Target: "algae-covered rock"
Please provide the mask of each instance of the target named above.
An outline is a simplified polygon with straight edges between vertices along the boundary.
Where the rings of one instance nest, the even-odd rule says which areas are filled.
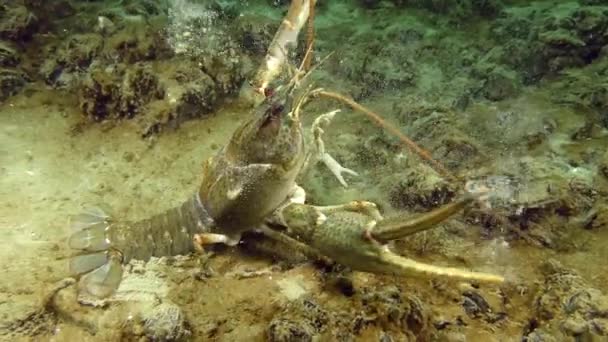
[[[46,48],[46,53],[50,58],[46,59],[39,69],[39,72],[45,81],[52,86],[61,88],[65,87],[69,88],[74,87],[80,78],[83,77],[84,73],[101,51],[103,44],[103,39],[101,35],[94,33],[87,33],[85,34],[76,34],[69,37],[56,46],[54,45]]]
[[[494,17],[498,15],[504,6],[503,2],[500,0],[472,0],[468,1],[450,0],[392,0],[397,6],[411,5],[429,10],[430,11],[451,16],[460,20],[470,18],[471,16]]]
[[[146,337],[154,341],[180,341],[186,339],[191,333],[189,330],[187,322],[180,307],[171,303],[161,303],[150,311],[143,313],[144,319],[143,329]]]
[[[113,67],[101,68],[93,68],[86,79],[81,90],[80,105],[81,110],[94,120],[98,121],[110,118],[132,118],[140,112],[143,106],[153,99],[161,99],[165,94],[160,86],[156,74],[152,72],[151,68],[143,63],[130,68],[123,64],[119,64]]]
[[[16,94],[25,86],[29,79],[26,74],[19,70],[15,69],[0,68],[0,101],[3,101],[9,97]]]
[[[608,323],[605,314],[608,310],[608,297],[599,290],[592,287],[582,278],[571,270],[565,268],[554,260],[550,260],[543,264],[541,270],[545,278],[544,284],[534,300],[534,314],[537,321],[536,328],[527,335],[543,335],[547,334],[561,340],[576,338],[593,341],[601,339],[607,333],[605,329]]]
[[[482,92],[484,96],[490,100],[497,101],[513,97],[517,94],[521,85],[517,73],[513,71],[499,67],[486,74],[485,81]]]
[[[550,85],[553,100],[558,103],[564,103],[583,107],[594,110],[598,113],[598,117],[590,117],[590,119],[604,127],[608,127],[608,56],[601,56],[591,64],[581,68],[572,68],[562,71],[561,77]]]
[[[19,64],[21,58],[15,47],[11,44],[5,41],[0,41],[0,67],[13,67]]]
[[[26,40],[32,37],[36,29],[37,19],[24,5],[13,4],[9,0],[8,4],[0,3],[0,38],[16,41]]]
[[[411,209],[419,211],[427,210],[449,202],[455,197],[456,190],[449,182],[438,175],[427,166],[422,164],[419,164],[406,171],[389,178],[396,180],[389,192],[389,201],[394,208],[403,209]]]
[[[601,175],[607,179],[608,179],[608,151],[607,151],[604,153],[599,165],[599,171]]]
[[[504,16],[495,21],[492,30],[494,34],[503,45],[504,61],[513,68],[522,72],[525,79],[536,80],[547,74],[554,74],[566,68],[584,66],[594,61],[599,56],[602,49],[608,42],[608,36],[604,33],[608,25],[608,7],[587,5],[574,2],[566,2],[555,5],[549,3],[535,2],[523,7],[507,9]]]
[[[165,39],[162,29],[162,22],[158,23],[154,22],[148,24],[136,22],[128,22],[122,28],[106,38],[103,52],[106,58],[117,61],[130,64],[143,61],[168,58],[173,54]]]
[[[398,331],[407,340],[414,339],[428,340],[435,329],[431,323],[431,314],[428,309],[421,300],[414,295],[405,293],[399,286],[391,285],[377,290],[373,289],[366,289],[362,295],[361,302],[363,308],[363,312],[369,324],[373,322],[384,330],[393,331]]]
[[[286,306],[284,310],[276,315],[269,324],[267,330],[267,337],[269,341],[277,342],[298,341],[306,342],[311,341],[319,336],[324,330],[328,328],[329,318],[328,313],[315,302],[311,300],[305,299],[292,302]]]

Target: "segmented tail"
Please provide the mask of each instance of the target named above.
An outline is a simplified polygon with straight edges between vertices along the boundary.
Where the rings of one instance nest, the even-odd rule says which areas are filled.
[[[70,260],[69,265],[70,273],[79,278],[79,286],[81,291],[100,298],[108,297],[117,289],[122,279],[122,254],[118,251],[112,249],[107,234],[112,221],[110,215],[101,208],[92,208],[70,218],[70,225],[73,231],[68,240],[69,247],[83,252]]]

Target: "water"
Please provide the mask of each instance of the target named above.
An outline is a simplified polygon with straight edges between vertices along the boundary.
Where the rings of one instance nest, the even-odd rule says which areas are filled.
[[[401,214],[400,222],[461,198],[465,189],[488,192],[487,196],[432,229],[389,243],[391,251],[420,262],[505,276],[507,283],[498,285],[434,277],[395,276],[361,272],[311,262],[300,250],[250,232],[237,247],[216,246],[197,253],[193,246],[177,256],[156,255],[149,260],[129,260],[116,293],[103,300],[83,295],[82,281],[70,273],[69,262],[77,253],[66,244],[71,231],[69,217],[88,207],[103,205],[116,222],[137,222],[179,206],[197,193],[204,179],[203,161],[221,152],[240,123],[255,118],[250,106],[261,97],[251,92],[260,79],[272,79],[271,73],[260,76],[266,52],[289,6],[289,1],[66,1],[18,1],[3,3],[0,12],[0,221],[3,236],[0,257],[0,339],[47,341],[163,339],[168,340],[266,341],[319,340],[563,341],[578,339],[603,340],[608,333],[606,251],[608,215],[608,100],[605,77],[608,72],[608,7],[600,1],[373,1],[319,1],[314,10],[315,41],[311,63],[317,65],[296,94],[310,85],[351,97],[383,118],[386,125],[410,137],[448,171],[448,175],[403,145],[402,140],[361,112],[327,98],[316,97],[301,110],[307,147],[315,149],[311,126],[318,115],[342,108],[323,132],[326,153],[359,175],[343,174],[349,187],[343,187],[322,162],[297,180],[306,191],[308,205],[334,205],[356,200],[373,201],[386,219]],[[294,64],[268,85],[271,90],[293,77],[306,52],[306,28],[302,29],[296,49],[291,44],[272,51]],[[274,115],[262,120],[262,128],[274,133],[280,110],[271,106]],[[238,198],[247,188],[235,181],[225,193]],[[171,237],[163,232],[152,234],[158,246],[170,245]],[[350,260],[370,241],[362,238],[360,244],[348,244]],[[324,242],[332,248],[346,240],[331,240],[338,232],[330,232]],[[145,233],[126,248],[140,245],[150,246]]]

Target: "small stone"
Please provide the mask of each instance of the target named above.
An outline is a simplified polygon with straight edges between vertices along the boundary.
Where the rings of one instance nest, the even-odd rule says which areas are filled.
[[[600,162],[599,167],[599,171],[601,175],[607,179],[608,179],[608,151],[606,151],[603,156]]]
[[[0,38],[18,41],[29,38],[33,35],[37,21],[37,18],[23,6],[8,7],[3,13],[0,13]]]
[[[123,154],[123,159],[127,162],[132,162],[135,157],[134,153],[129,151],[128,151]]]
[[[20,63],[20,58],[15,48],[8,43],[0,40],[0,67],[13,67]]]
[[[27,81],[27,76],[18,70],[14,69],[0,69],[0,101],[7,99],[7,98],[16,94],[26,85]]]
[[[188,327],[185,317],[180,307],[171,303],[162,303],[154,308],[144,319],[144,331],[147,337],[154,341],[172,341],[179,340],[188,336],[191,334]]]
[[[562,325],[562,328],[569,334],[574,336],[583,334],[589,330],[589,327],[587,322],[581,318],[576,317],[578,318],[570,318],[564,321]]]

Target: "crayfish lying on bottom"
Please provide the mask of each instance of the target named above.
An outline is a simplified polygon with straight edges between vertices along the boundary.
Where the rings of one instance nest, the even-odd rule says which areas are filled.
[[[84,252],[70,260],[70,269],[79,279],[80,290],[97,297],[107,297],[117,289],[122,279],[122,265],[132,259],[147,260],[153,257],[187,254],[201,249],[206,245],[220,243],[236,245],[245,231],[258,230],[268,237],[306,249],[308,254],[327,257],[354,270],[376,273],[414,276],[419,275],[442,276],[482,282],[500,283],[505,280],[501,276],[423,264],[400,256],[390,251],[387,242],[427,229],[448,218],[485,194],[470,192],[454,202],[414,218],[400,216],[384,219],[373,203],[359,201],[337,206],[319,207],[305,204],[305,192],[295,182],[320,160],[341,180],[341,173],[355,173],[343,167],[325,151],[322,139],[323,129],[337,111],[321,115],[312,126],[313,148],[308,149],[300,118],[303,107],[314,96],[316,91],[305,91],[300,97],[294,94],[299,83],[292,80],[287,85],[277,88],[236,130],[226,146],[204,163],[203,180],[198,192],[180,206],[138,222],[116,222],[102,210],[92,210],[74,217],[71,224],[77,231],[69,237],[69,247]]]

